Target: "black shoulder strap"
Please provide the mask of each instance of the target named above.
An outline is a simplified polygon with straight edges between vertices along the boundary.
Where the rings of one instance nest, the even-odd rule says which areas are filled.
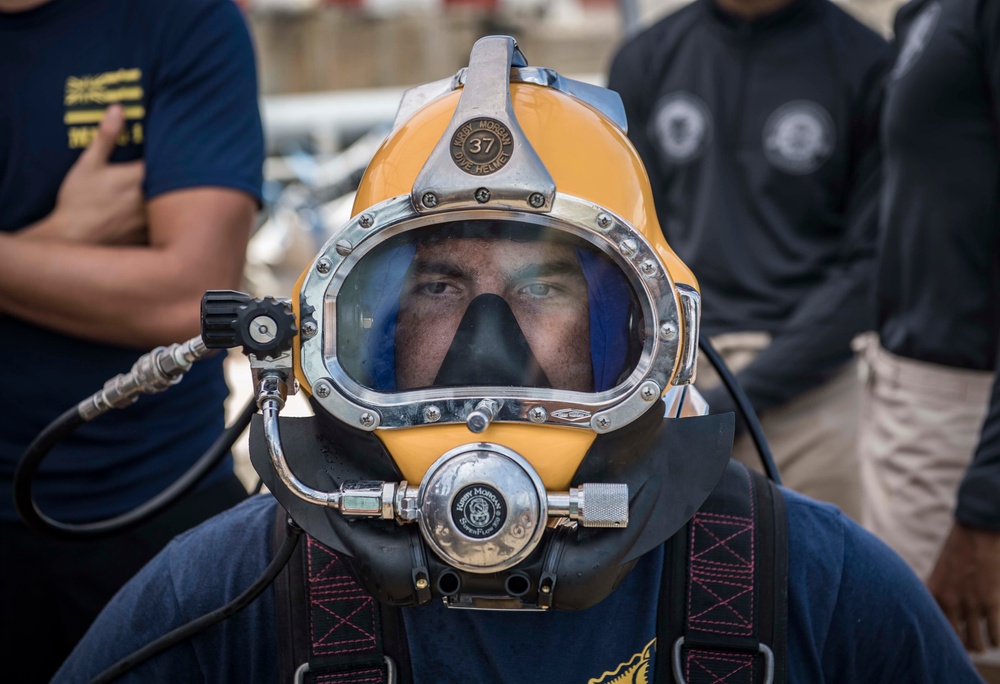
[[[755,684],[787,681],[787,522],[781,490],[763,476],[733,461],[707,502],[697,511],[685,530],[675,535],[667,544],[658,615],[656,682]]]
[[[280,683],[285,684],[394,684],[411,680],[402,619],[398,609],[380,605],[356,580],[345,563],[329,549],[306,534],[305,541],[275,582],[276,625],[280,664]],[[275,528],[276,544],[284,533],[286,513],[279,507]]]

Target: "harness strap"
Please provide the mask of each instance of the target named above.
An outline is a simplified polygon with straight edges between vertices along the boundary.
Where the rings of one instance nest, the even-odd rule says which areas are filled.
[[[775,485],[758,473],[732,461],[712,495],[686,526],[666,543],[657,620],[656,682],[668,682],[672,676],[676,684],[784,684],[787,680],[787,524],[783,497]],[[380,605],[358,584],[347,565],[326,547],[309,537],[275,581],[275,600],[282,683],[353,684],[389,684],[412,681],[402,616],[398,609]],[[275,545],[280,544],[285,532],[285,513],[279,506],[275,527]]]
[[[769,684],[786,680],[787,620],[787,524],[781,492],[766,478],[735,462],[730,464],[712,495],[690,521],[687,532],[688,556],[686,586],[681,592],[679,573],[664,577],[662,592],[672,594],[661,598],[661,612],[668,609],[676,620],[680,596],[684,602],[683,633],[659,634],[668,650],[660,660],[670,659],[675,681],[681,684]],[[677,547],[684,537],[678,533],[670,544]],[[667,549],[675,555],[680,551]]]
[[[393,653],[405,648],[405,644],[397,646],[403,625],[397,611],[387,608],[388,624],[383,624],[383,612],[375,601],[354,578],[346,565],[336,554],[307,535],[300,551],[294,555],[275,583],[275,598],[281,682],[297,684],[393,684],[398,681],[397,660],[387,655],[385,646],[386,636],[393,642]],[[274,535],[283,534],[285,512],[280,507]]]

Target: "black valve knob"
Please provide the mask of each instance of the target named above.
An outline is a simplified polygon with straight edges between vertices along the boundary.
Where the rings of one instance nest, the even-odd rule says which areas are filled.
[[[201,317],[202,337],[206,347],[216,349],[242,346],[244,354],[253,354],[259,358],[270,357],[274,358],[290,348],[297,333],[295,317],[288,304],[271,297],[256,299],[245,293],[224,290],[207,292],[203,297],[201,305]]]
[[[240,309],[251,303],[254,299],[248,294],[230,290],[206,291],[201,302],[201,332],[202,340],[209,349],[224,349],[236,347],[241,343],[238,335],[236,323],[239,316]]]

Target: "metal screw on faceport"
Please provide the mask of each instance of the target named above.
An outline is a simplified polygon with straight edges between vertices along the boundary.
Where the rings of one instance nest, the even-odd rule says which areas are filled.
[[[302,322],[301,330],[302,332],[302,337],[309,338],[315,335],[318,329],[317,324],[311,320],[307,320]]]
[[[629,257],[635,255],[638,250],[638,245],[636,241],[630,238],[622,241],[619,245],[619,250],[624,256]]]
[[[369,213],[365,213],[360,216],[359,221],[360,226],[365,229],[370,228],[374,225],[375,219],[373,215]]]
[[[323,257],[318,260],[316,267],[317,271],[322,274],[326,274],[330,272],[332,268],[332,264],[331,260],[327,257]]]
[[[597,216],[596,222],[599,228],[604,229],[609,228],[612,224],[612,219],[607,213],[602,213]]]
[[[610,419],[602,416],[596,419],[596,426],[601,429],[605,429],[609,427],[611,423]]]
[[[336,252],[342,256],[346,256],[350,254],[353,250],[353,246],[349,241],[345,240],[339,240],[335,245]]]
[[[360,422],[362,426],[366,427],[370,427],[374,425],[375,421],[375,417],[372,413],[366,412],[360,416]]]
[[[437,196],[434,193],[428,192],[421,197],[421,202],[425,207],[430,208],[437,206],[438,202]]]
[[[659,335],[662,340],[667,341],[673,340],[677,334],[677,328],[675,324],[669,321],[662,324],[659,329]]]
[[[640,265],[640,270],[645,276],[649,277],[655,275],[657,270],[656,265],[652,260],[644,260]]]
[[[481,204],[489,202],[491,196],[491,192],[486,188],[478,188],[475,193],[475,199]]]
[[[547,411],[542,407],[538,407],[536,406],[528,411],[528,417],[531,422],[538,423],[542,423],[546,421],[547,417]]]
[[[528,201],[530,205],[534,208],[540,208],[544,206],[545,202],[545,197],[540,193],[535,192],[531,194]]]
[[[314,387],[314,394],[320,398],[327,398],[332,393],[332,387],[329,381],[325,380],[319,380]]]
[[[440,420],[441,416],[441,412],[439,408],[435,406],[429,406],[424,409],[424,417],[427,422],[436,422]]]
[[[645,383],[640,390],[641,399],[647,402],[654,401],[659,395],[659,387],[654,383]]]

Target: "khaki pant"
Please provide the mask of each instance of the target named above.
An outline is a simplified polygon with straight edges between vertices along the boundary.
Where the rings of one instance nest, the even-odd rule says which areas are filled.
[[[903,358],[887,352],[873,339],[865,344],[865,357],[868,367],[859,448],[864,496],[862,524],[896,551],[924,581],[929,577],[945,539],[952,526],[958,486],[972,459],[988,407],[994,377],[994,373],[953,368]]]
[[[812,498],[832,503],[857,521],[861,518],[861,487],[856,454],[856,443],[861,395],[861,382],[856,362],[851,362],[840,373],[823,385],[807,392],[785,405],[765,412],[760,421],[785,486]],[[734,373],[745,367],[770,344],[770,334],[755,332],[729,333],[710,338],[713,345]],[[748,434],[743,434],[736,440],[733,457],[761,471],[759,456]],[[719,384],[719,379],[710,363],[702,358],[698,366],[696,387],[708,389]]]
[[[862,345],[867,370],[859,444],[863,489],[863,525],[895,550],[925,582],[929,578],[953,521],[958,486],[972,460],[989,404],[995,374],[991,372],[953,368],[908,359],[888,353],[872,335]],[[970,654],[980,673],[989,684],[1000,683],[1000,650],[992,649],[983,654]]]

